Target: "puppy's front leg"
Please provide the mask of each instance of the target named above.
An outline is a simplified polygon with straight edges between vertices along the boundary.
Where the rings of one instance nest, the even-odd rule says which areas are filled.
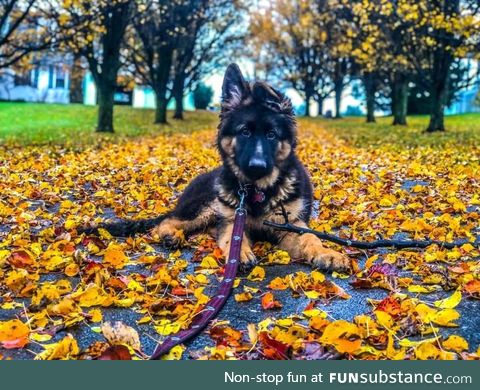
[[[233,229],[233,220],[225,220],[220,223],[218,229],[218,244],[227,258],[229,257],[230,251],[231,241]],[[255,264],[256,262],[256,258],[252,250],[250,242],[248,238],[245,233],[243,234],[240,258],[243,267],[246,268]]]
[[[163,221],[153,229],[152,228],[152,233],[157,236],[164,245],[169,248],[176,248],[180,246],[185,239],[184,234],[184,230],[186,223],[176,218],[170,217]]]
[[[315,266],[328,271],[348,271],[351,267],[351,263],[348,257],[338,252],[324,247],[320,239],[312,234],[308,233],[300,235],[292,232],[293,233],[286,233],[279,244],[280,249],[286,250],[292,258],[301,258],[306,260]],[[301,227],[308,227],[303,221],[297,221],[294,225]]]

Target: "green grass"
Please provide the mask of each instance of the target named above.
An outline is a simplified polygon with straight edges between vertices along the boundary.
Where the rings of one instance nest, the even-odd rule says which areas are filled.
[[[190,132],[204,128],[215,127],[218,119],[216,115],[205,111],[187,112],[183,121],[174,120],[170,116],[168,125],[154,125],[154,111],[146,109],[135,109],[124,106],[115,106],[114,117],[115,134],[101,134],[95,133],[97,108],[89,106],[75,104],[69,105],[19,103],[0,103],[0,144],[18,145],[37,144],[84,145],[98,142],[99,138],[114,141],[141,135],[152,135],[159,132]]]
[[[473,146],[480,145],[480,114],[466,114],[462,115],[447,116],[445,120],[447,131],[434,133],[425,133],[429,120],[428,116],[419,116],[407,117],[408,126],[392,126],[392,117],[377,118],[377,123],[366,124],[364,117],[351,117],[339,120],[313,118],[309,120],[319,123],[333,133],[358,147],[370,147],[378,145],[386,145],[407,147],[430,146],[434,147],[461,146]]]
[[[187,112],[185,121],[174,120],[170,117],[168,125],[153,125],[154,115],[153,110],[139,109],[123,106],[115,106],[114,124],[116,133],[112,135],[101,135],[95,132],[97,108],[81,105],[62,105],[15,103],[0,103],[0,144],[15,145],[40,144],[58,144],[64,146],[77,146],[94,144],[101,140],[116,142],[126,138],[144,135],[154,135],[160,132],[191,132],[205,128],[216,128],[218,121],[218,115],[207,112]],[[391,118],[378,118],[377,123],[367,124],[362,117],[333,120],[312,118],[306,120],[319,124],[337,136],[359,147],[366,146],[387,145],[408,147],[427,146],[471,146],[480,144],[480,113],[446,117],[447,132],[443,133],[428,134],[424,132],[429,118],[424,116],[408,117],[409,126],[391,126]]]

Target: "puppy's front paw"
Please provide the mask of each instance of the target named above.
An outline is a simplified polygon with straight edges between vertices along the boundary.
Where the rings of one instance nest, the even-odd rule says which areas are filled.
[[[251,269],[251,268],[257,264],[257,259],[250,245],[244,241],[242,244],[240,255],[240,268],[241,272],[246,272]]]
[[[351,263],[348,257],[338,252],[324,247],[319,239],[315,236],[311,234],[306,234],[301,237],[301,245],[305,259],[314,266],[329,271],[349,271],[351,268]]]
[[[152,230],[152,235],[158,238],[161,243],[165,248],[170,249],[181,247],[185,241],[185,237],[182,230],[177,229],[167,226],[161,224]]]
[[[251,247],[245,237],[241,245],[240,254],[240,271],[245,272],[254,266],[257,262],[256,256],[253,252]],[[230,258],[230,243],[228,240],[227,242],[221,243],[219,245],[226,258]]]

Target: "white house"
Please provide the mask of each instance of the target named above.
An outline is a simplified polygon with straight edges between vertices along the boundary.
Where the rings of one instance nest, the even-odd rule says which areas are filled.
[[[53,103],[70,103],[69,90],[70,76],[68,60],[62,57],[46,55],[41,58],[31,69],[22,74],[16,73],[11,69],[6,70],[0,74],[0,100]]]
[[[136,85],[132,92],[131,103],[134,108],[148,108],[153,109],[156,105],[154,90],[148,86]],[[96,88],[91,74],[88,71],[84,79],[84,98],[83,100],[85,105],[96,105]],[[126,104],[130,103],[129,98],[123,92],[117,91],[115,95],[114,99],[117,104]],[[187,110],[194,110],[194,106],[192,102],[191,93],[184,97],[184,108]],[[169,104],[169,109],[173,109],[175,105],[173,98]]]

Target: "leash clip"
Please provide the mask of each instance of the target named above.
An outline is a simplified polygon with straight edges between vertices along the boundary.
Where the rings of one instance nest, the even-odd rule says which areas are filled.
[[[246,211],[244,205],[245,207],[245,200],[247,193],[247,192],[244,188],[240,188],[239,192],[238,190],[238,195],[240,196],[240,200],[239,205],[236,209],[236,212],[241,213],[245,213]]]

